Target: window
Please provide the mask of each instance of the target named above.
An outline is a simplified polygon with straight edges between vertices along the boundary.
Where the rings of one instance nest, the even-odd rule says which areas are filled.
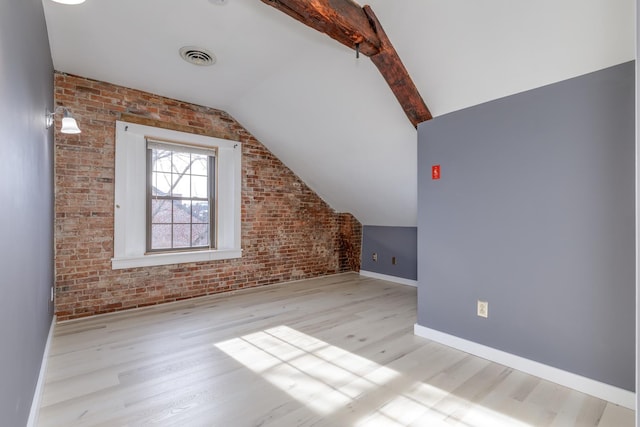
[[[116,269],[237,258],[241,257],[241,146],[239,142],[117,121],[116,132],[114,231],[114,256],[111,267]]]
[[[215,240],[214,214],[215,210],[214,196],[215,180],[215,150],[179,145],[157,141],[147,140],[147,252],[211,248]]]

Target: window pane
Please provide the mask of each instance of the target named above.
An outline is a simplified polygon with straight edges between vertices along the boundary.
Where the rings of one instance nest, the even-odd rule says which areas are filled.
[[[171,173],[171,151],[152,149],[152,171],[165,172]]]
[[[172,247],[171,245],[172,227],[171,225],[158,225],[154,224],[151,228],[151,249],[168,249]]]
[[[208,162],[209,156],[200,155],[196,154],[192,154],[192,158],[191,173],[193,175],[199,175],[204,176],[208,175]]]
[[[188,224],[175,224],[173,228],[173,248],[179,248],[190,247],[190,241],[191,241],[190,237],[191,226]]]
[[[208,198],[208,178],[205,176],[191,176],[191,197],[196,198]]]
[[[165,196],[171,194],[172,176],[171,174],[163,173],[153,173],[152,178],[152,194],[155,196]]]
[[[192,201],[192,217],[194,223],[209,223],[209,203],[205,201]]]
[[[151,167],[150,204],[150,222],[148,230],[151,235],[151,250],[197,247],[210,247],[210,240],[212,207],[208,201],[213,183],[208,171],[213,158],[205,154],[189,152],[189,149],[176,146],[175,150],[166,148],[167,144],[160,148],[156,147],[151,149]]]
[[[191,154],[189,153],[182,153],[174,150],[173,157],[173,173],[182,174],[190,174]]]
[[[173,200],[173,222],[176,223],[187,224],[191,223],[191,201],[185,201]]]
[[[191,197],[190,190],[190,175],[173,174],[173,188],[172,195],[178,197]]]
[[[151,219],[152,223],[172,223],[172,209],[171,201],[167,200],[151,200]]]
[[[194,224],[192,227],[192,246],[209,246],[209,224]]]

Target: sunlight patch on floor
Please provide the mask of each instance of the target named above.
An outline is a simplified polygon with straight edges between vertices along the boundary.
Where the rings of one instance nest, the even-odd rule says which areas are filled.
[[[371,362],[366,359],[284,326],[281,326],[216,344],[218,348],[293,397],[303,402],[319,414],[326,415],[344,406],[367,391],[379,386],[398,376],[397,372]]]
[[[456,396],[431,385],[422,383],[414,383],[407,391],[389,402],[375,412],[357,422],[356,427],[373,427],[378,426],[393,427],[407,426],[419,419],[418,425],[439,426],[451,426],[452,424],[471,427],[489,426],[494,427],[530,427],[529,425],[518,420]],[[434,409],[437,403],[439,409]]]
[[[216,347],[320,415],[327,416],[354,402],[366,399],[366,394],[380,388],[389,387],[390,383],[402,376],[399,372],[285,326],[279,326],[215,344]],[[375,411],[359,419],[355,425],[359,427],[367,426],[404,427],[418,420],[422,426],[426,421],[431,426],[455,424],[472,427],[486,426],[499,427],[525,427],[529,425],[508,416],[484,407],[425,383],[414,382],[397,396]],[[438,403],[439,410],[432,409]]]

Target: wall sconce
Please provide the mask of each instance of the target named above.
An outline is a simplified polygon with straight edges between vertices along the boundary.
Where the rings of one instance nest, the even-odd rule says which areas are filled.
[[[47,112],[46,117],[46,128],[49,129],[53,125],[55,113],[62,109],[63,111],[62,125],[60,131],[66,134],[77,134],[81,133],[76,121],[71,115],[68,109],[61,106],[57,106],[54,110],[54,112]]]

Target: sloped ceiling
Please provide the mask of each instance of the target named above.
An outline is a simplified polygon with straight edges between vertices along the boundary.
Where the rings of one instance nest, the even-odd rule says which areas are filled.
[[[43,0],[55,69],[228,111],[336,210],[354,214],[364,225],[416,225],[417,134],[381,76],[366,56],[356,60],[354,52],[257,0],[229,0],[222,6],[211,0],[91,0],[74,7]],[[540,0],[535,2],[516,0],[369,0],[372,6],[434,116],[615,65],[635,58],[635,5],[633,0]],[[197,67],[182,61],[177,51],[186,44],[205,47],[217,55],[217,63],[210,67]]]

